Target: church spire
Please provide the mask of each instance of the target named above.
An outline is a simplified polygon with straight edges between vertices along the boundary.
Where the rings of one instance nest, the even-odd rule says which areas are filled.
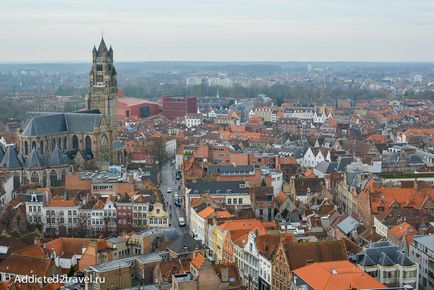
[[[98,54],[98,55],[102,55],[103,53],[107,53],[108,51],[108,50],[103,37],[102,36],[101,41],[99,45],[98,52],[97,50]]]

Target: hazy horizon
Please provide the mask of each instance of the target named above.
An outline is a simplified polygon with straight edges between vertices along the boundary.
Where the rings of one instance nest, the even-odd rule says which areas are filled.
[[[115,1],[57,0],[18,0],[1,4],[0,17],[1,30],[0,63],[89,63],[93,45],[98,46],[102,29],[107,45],[113,45],[116,62],[178,61],[217,62],[411,62],[425,63],[434,61],[434,0],[417,0],[413,1],[393,0],[378,1],[312,0],[301,1],[291,0],[243,0],[221,1],[203,0],[199,1],[187,0],[182,1],[168,0],[158,2],[146,0]]]

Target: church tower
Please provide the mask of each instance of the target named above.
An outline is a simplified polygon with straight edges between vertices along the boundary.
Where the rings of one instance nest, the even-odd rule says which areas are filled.
[[[113,64],[113,51],[112,46],[108,50],[103,38],[102,38],[98,48],[94,47],[92,51],[92,68],[89,74],[89,88],[88,93],[86,96],[86,110],[99,110],[103,114],[109,125],[116,128],[117,116],[118,96],[117,75],[115,67]]]

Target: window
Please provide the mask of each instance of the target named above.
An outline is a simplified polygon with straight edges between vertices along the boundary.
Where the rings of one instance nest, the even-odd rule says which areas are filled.
[[[241,198],[239,198],[238,201],[239,204],[243,204],[243,199]]]
[[[230,198],[228,198],[227,203],[230,204],[231,204],[232,199]]]

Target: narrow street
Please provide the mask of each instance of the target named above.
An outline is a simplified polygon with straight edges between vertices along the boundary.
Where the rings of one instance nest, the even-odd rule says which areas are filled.
[[[174,196],[175,192],[179,192],[178,188],[181,183],[181,180],[176,180],[176,170],[172,165],[170,161],[162,166],[161,174],[161,178],[160,191],[164,194],[166,203],[166,210],[170,213],[170,217],[171,223],[170,221],[170,226],[184,232],[188,232],[187,226],[183,227],[180,227],[178,221],[178,217],[181,216],[185,218],[184,214],[181,207],[175,205],[175,200]],[[166,192],[170,188],[172,192],[170,194]]]

